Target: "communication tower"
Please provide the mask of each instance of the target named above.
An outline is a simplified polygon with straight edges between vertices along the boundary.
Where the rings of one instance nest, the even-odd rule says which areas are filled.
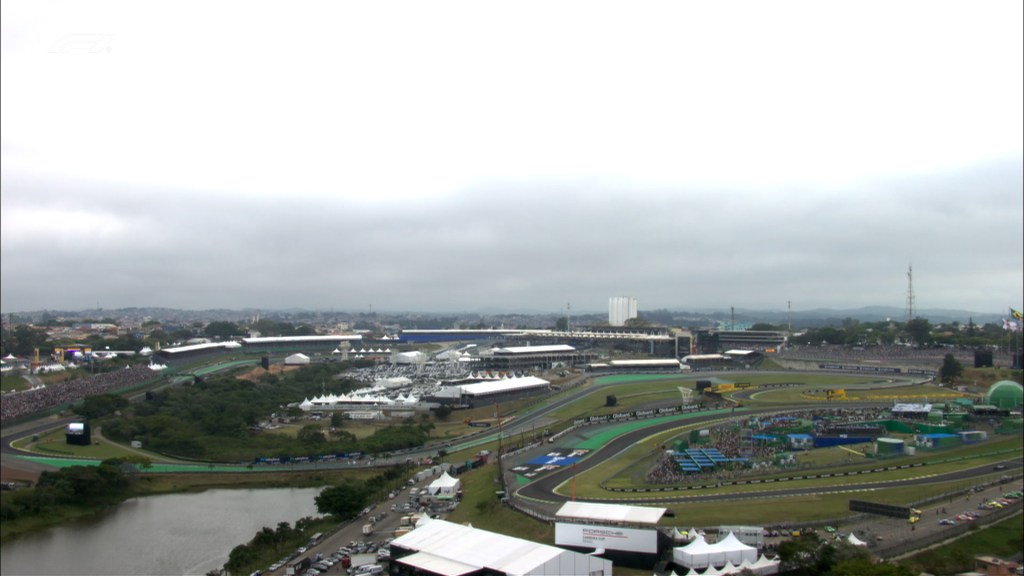
[[[906,310],[906,319],[908,323],[915,318],[915,298],[913,286],[912,271],[912,266],[908,266],[907,275],[908,284],[907,285]]]

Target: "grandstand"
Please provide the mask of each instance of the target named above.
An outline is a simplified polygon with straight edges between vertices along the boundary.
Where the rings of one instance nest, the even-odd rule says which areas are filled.
[[[511,378],[444,387],[433,396],[429,400],[444,403],[451,403],[475,407],[543,392],[549,389],[550,384],[547,380],[530,376],[531,377]]]
[[[228,342],[205,343],[163,348],[154,354],[161,358],[166,362],[170,362],[203,357],[208,355],[220,353],[241,348],[241,344],[234,341],[226,341]]]
[[[701,449],[687,449],[674,453],[673,457],[680,470],[686,473],[694,473],[711,471],[720,465],[732,463],[743,463],[747,462],[747,458],[730,458],[721,453],[717,448],[705,448]]]
[[[562,344],[541,346],[520,346],[500,348],[495,348],[480,354],[480,359],[485,368],[494,370],[519,372],[534,369],[548,369],[560,366],[569,367],[587,363],[597,357],[593,352],[578,351],[572,346]]]
[[[603,363],[592,363],[587,366],[587,370],[591,372],[628,372],[633,373],[656,372],[672,372],[687,371],[691,368],[675,359],[635,359],[631,360],[614,360]]]

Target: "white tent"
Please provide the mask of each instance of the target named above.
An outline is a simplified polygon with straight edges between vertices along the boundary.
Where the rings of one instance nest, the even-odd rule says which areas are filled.
[[[682,567],[689,568],[704,568],[710,565],[710,556],[713,551],[711,545],[707,543],[703,536],[698,535],[691,543],[683,547],[678,547],[673,550],[673,557],[674,563]]]
[[[867,546],[866,542],[863,541],[858,538],[851,532],[847,538],[848,543],[855,546]]]
[[[740,569],[747,569],[757,576],[770,576],[778,573],[780,565],[780,560],[777,558],[771,561],[763,555],[755,562],[751,563],[746,561],[739,566]]]
[[[308,365],[310,362],[310,358],[302,353],[297,353],[292,355],[285,358],[284,363],[286,365]]]
[[[675,564],[685,568],[700,568],[716,566],[724,566],[728,563],[738,565],[746,561],[753,564],[758,558],[756,548],[744,544],[737,539],[733,533],[729,532],[725,538],[714,544],[708,544],[703,536],[699,536],[691,543],[683,547],[678,547],[673,550],[673,560]]]
[[[721,547],[727,556],[726,560],[736,565],[745,561],[756,562],[758,558],[757,550],[755,547],[744,544],[737,538],[733,532],[729,532],[726,538],[716,543],[715,547]]]
[[[460,480],[451,476],[445,471],[441,476],[434,480],[427,488],[428,494],[436,496],[454,496],[462,486]]]

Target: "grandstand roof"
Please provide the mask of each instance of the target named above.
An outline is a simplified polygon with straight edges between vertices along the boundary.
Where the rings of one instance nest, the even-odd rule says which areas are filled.
[[[679,366],[680,364],[679,360],[673,359],[630,359],[626,360],[611,360],[608,364],[612,366],[627,367],[672,366]]]
[[[249,345],[262,344],[317,342],[338,342],[348,340],[361,340],[363,335],[321,335],[299,336],[267,337],[241,338],[242,342]]]
[[[197,351],[207,349],[211,350],[219,348],[234,348],[240,345],[236,342],[227,342],[205,343],[173,347],[162,348],[160,352],[167,354],[173,354]]]
[[[656,525],[668,509],[664,508],[585,502],[575,502],[571,501],[564,504],[556,514],[556,520],[568,520],[572,519],[623,523]]]
[[[515,378],[461,385],[459,387],[463,394],[475,396],[507,392],[551,385],[549,381],[537,377],[527,376],[528,377]]]
[[[908,403],[898,403],[893,405],[892,412],[917,413],[931,413],[933,405],[929,403],[924,404]]]
[[[492,351],[496,354],[524,354],[547,353],[571,353],[577,351],[574,347],[567,345],[560,344],[558,345],[525,346],[520,346],[497,348]]]

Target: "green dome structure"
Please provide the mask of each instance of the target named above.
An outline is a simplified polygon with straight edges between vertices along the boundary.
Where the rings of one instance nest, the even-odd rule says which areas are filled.
[[[1002,380],[992,385],[989,389],[986,395],[986,404],[992,405],[1002,409],[1018,409],[1024,401],[1024,387],[1019,383],[1008,380]]]

